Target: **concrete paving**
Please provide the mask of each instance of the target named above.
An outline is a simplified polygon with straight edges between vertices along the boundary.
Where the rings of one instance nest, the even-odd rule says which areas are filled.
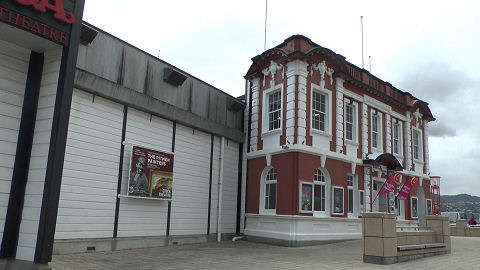
[[[480,269],[480,238],[460,237],[452,237],[452,254],[430,257],[387,266],[362,263],[362,240],[357,240],[324,245],[293,248],[274,246],[243,241],[214,243],[194,244],[165,247],[125,250],[121,251],[86,253],[54,256],[50,266],[55,270],[94,269],[201,269],[337,269],[400,269],[404,270],[411,269],[467,269]]]

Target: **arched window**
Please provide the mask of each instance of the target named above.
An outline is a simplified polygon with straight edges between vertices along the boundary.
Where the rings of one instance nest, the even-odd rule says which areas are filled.
[[[277,178],[277,174],[275,168],[271,167],[268,171],[268,172],[265,177],[264,182],[264,195],[263,199],[264,203],[264,209],[268,210],[272,210],[276,209]]]
[[[318,168],[315,172],[314,177],[313,204],[313,209],[315,214],[328,215],[330,209],[329,205],[330,183],[328,172],[323,169]]]

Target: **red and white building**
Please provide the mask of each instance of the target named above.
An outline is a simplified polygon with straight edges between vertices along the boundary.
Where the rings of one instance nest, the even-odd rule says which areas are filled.
[[[400,223],[411,225],[421,222],[425,214],[432,214],[432,197],[430,193],[428,124],[435,119],[426,103],[380,79],[365,70],[350,63],[341,55],[322,47],[302,35],[295,35],[288,38],[281,44],[253,58],[253,62],[245,77],[247,81],[245,118],[247,130],[246,145],[247,149],[246,216],[245,234],[251,240],[294,246],[323,242],[361,238],[362,228],[361,213],[373,211],[396,212]],[[396,200],[394,192],[376,197],[387,177],[395,170],[403,175],[398,188],[410,177],[419,177],[418,181],[405,201]]]

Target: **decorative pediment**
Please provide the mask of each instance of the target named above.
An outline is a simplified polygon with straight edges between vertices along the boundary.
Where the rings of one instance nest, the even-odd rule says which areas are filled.
[[[313,75],[314,70],[318,70],[320,73],[321,80],[320,81],[320,85],[322,89],[324,88],[325,84],[325,73],[330,79],[330,84],[333,84],[333,77],[334,69],[330,68],[327,67],[325,60],[324,60],[316,65],[312,63],[310,71],[310,76],[314,76]]]
[[[262,70],[262,74],[264,75],[263,86],[264,88],[265,86],[265,81],[267,76],[271,74],[272,76],[272,82],[274,82],[276,72],[281,69],[282,69],[282,80],[284,77],[284,67],[281,63],[280,65],[275,62],[272,59],[270,62],[270,66]]]

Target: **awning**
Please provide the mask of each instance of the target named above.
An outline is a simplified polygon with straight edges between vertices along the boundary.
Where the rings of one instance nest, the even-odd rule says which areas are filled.
[[[367,158],[363,160],[363,164],[368,165],[386,166],[388,170],[401,171],[404,169],[398,160],[394,155],[387,153],[383,153],[381,154],[375,154],[367,155]]]

